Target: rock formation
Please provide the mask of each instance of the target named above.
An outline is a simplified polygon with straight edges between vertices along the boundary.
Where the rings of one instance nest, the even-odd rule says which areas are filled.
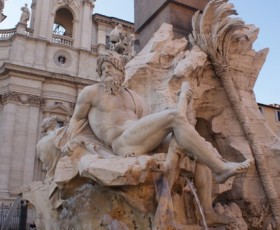
[[[99,62],[99,70],[102,84],[85,88],[79,96],[74,114],[64,131],[53,131],[49,134],[55,141],[60,152],[59,159],[54,158],[55,170],[50,166],[47,179],[43,182],[35,182],[23,188],[23,197],[33,204],[39,218],[35,221],[39,229],[146,229],[201,229],[207,225],[213,227],[223,225],[223,229],[279,229],[278,195],[280,188],[277,184],[279,172],[278,161],[280,150],[280,141],[267,125],[258,108],[253,90],[257,76],[265,60],[268,50],[254,51],[251,46],[257,37],[258,29],[252,25],[245,25],[242,20],[231,17],[234,12],[232,5],[220,0],[211,0],[202,15],[198,12],[193,19],[193,32],[190,38],[174,39],[171,25],[163,24],[140,53],[127,63],[124,70],[122,64],[127,58],[114,59],[109,56]],[[185,126],[171,126],[166,129],[169,134],[156,148],[143,154],[139,151],[146,146],[146,142],[138,143],[138,148],[124,148],[110,136],[119,135],[116,130],[109,135],[105,135],[112,126],[130,127],[131,122],[123,126],[119,118],[115,120],[108,120],[108,108],[113,110],[116,115],[128,116],[147,117],[153,114],[167,114],[171,111],[175,111],[172,116],[182,115],[187,123],[189,135],[186,142],[200,143],[202,150],[212,154],[209,160],[235,171],[229,179],[204,158],[196,154],[195,148],[191,145],[191,151],[186,151],[177,131]],[[106,106],[98,105],[100,97],[105,91],[110,93],[110,100]],[[138,137],[147,132],[131,132],[125,137],[130,141],[133,134]],[[97,122],[96,117],[104,110],[100,124],[106,124],[107,130]],[[113,95],[125,95],[121,104]],[[154,140],[151,135],[144,138],[150,143]],[[153,122],[144,128],[153,130]],[[209,169],[210,167],[217,182],[225,182],[221,184],[216,183]],[[116,113],[119,107],[127,110]],[[107,74],[107,78],[102,78],[102,72]],[[124,80],[123,87],[119,85],[119,81]],[[250,160],[255,162],[250,168]],[[121,77],[125,71],[125,80]],[[194,197],[201,201],[196,203]],[[133,116],[129,108],[133,108]],[[111,73],[110,68],[115,68]],[[130,105],[123,107],[125,103]]]

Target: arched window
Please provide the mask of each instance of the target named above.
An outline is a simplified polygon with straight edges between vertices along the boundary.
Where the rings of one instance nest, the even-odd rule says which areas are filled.
[[[72,14],[69,10],[65,8],[60,8],[62,9],[57,10],[54,22],[53,29],[53,33],[56,34],[65,36],[72,37],[73,29],[73,21],[74,19]]]
[[[65,35],[66,29],[61,25],[54,23],[53,28],[53,33],[56,34],[61,35]]]

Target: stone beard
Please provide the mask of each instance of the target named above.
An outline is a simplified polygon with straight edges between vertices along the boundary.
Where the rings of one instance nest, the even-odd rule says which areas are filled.
[[[106,76],[106,78],[102,83],[105,89],[105,91],[111,94],[116,95],[120,89],[124,79],[125,78],[121,75],[123,74],[119,74],[111,72]]]

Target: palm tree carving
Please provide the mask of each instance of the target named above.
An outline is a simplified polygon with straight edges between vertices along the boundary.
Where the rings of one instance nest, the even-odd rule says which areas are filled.
[[[280,229],[280,203],[279,198],[266,164],[264,153],[261,146],[252,130],[249,118],[247,114],[242,101],[239,96],[232,79],[232,75],[230,71],[229,58],[231,54],[230,47],[233,42],[243,37],[247,38],[243,32],[246,27],[243,21],[239,18],[232,18],[231,15],[237,15],[233,5],[226,0],[212,0],[207,5],[203,13],[198,12],[194,15],[192,20],[193,32],[190,34],[189,39],[192,44],[198,46],[207,54],[210,61],[214,68],[215,74],[221,81],[229,101],[230,101],[236,117],[240,124],[249,143],[264,190],[266,194],[278,229]]]

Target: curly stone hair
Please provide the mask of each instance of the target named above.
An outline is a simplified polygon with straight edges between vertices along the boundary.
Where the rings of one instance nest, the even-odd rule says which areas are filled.
[[[97,71],[99,78],[102,74],[102,66],[104,62],[107,62],[111,64],[118,70],[123,74],[124,74],[125,70],[124,65],[125,67],[124,60],[123,61],[122,58],[115,55],[109,54],[110,55],[106,54],[99,56],[97,62],[97,67],[96,71]]]

